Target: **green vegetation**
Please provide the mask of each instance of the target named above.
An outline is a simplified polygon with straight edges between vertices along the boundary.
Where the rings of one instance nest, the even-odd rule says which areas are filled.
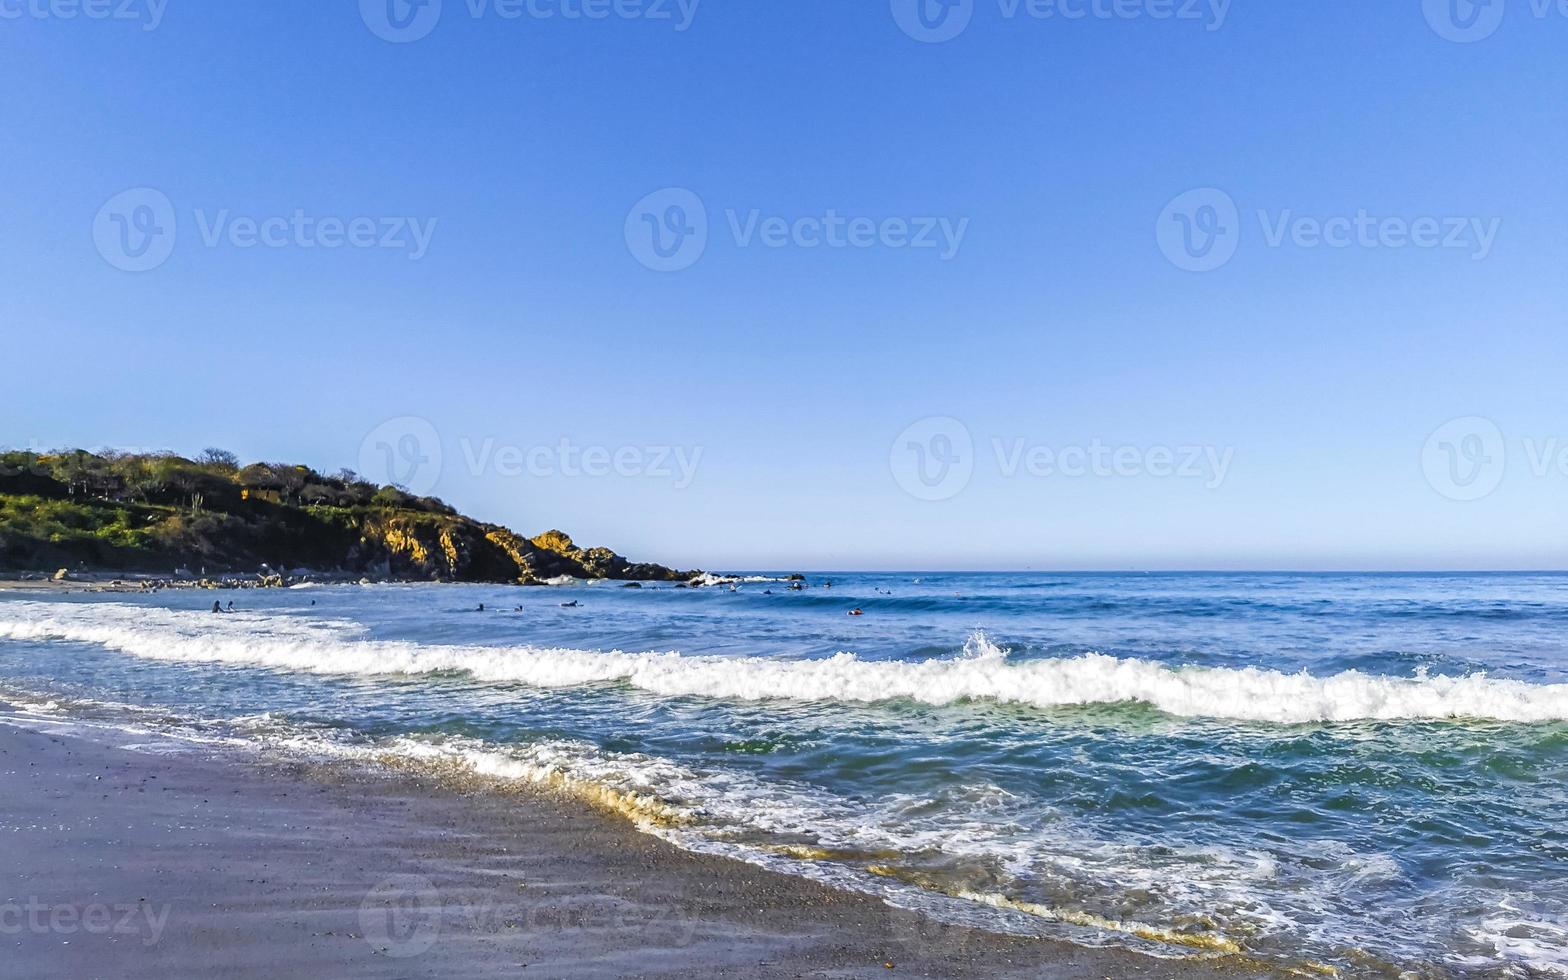
[[[559,575],[589,578],[674,579],[683,576],[661,566],[632,564],[604,549],[579,550],[566,535],[553,531],[532,540],[462,516],[437,498],[413,496],[396,487],[375,485],[346,469],[328,477],[305,466],[258,462],[244,467],[232,453],[211,448],[192,460],[170,454],[91,453],[84,451],[0,453],[0,569],[172,572],[178,566],[199,574],[306,568],[329,574],[372,575],[381,578],[535,582]]]

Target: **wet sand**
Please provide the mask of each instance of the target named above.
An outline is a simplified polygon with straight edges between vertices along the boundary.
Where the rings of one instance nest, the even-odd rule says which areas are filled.
[[[0,974],[28,978],[525,977],[861,977],[1199,978],[1259,976],[1240,964],[1180,962],[941,925],[878,901],[731,860],[690,854],[573,800],[538,794],[463,791],[429,777],[263,760],[251,753],[203,749],[12,713],[0,708]]]

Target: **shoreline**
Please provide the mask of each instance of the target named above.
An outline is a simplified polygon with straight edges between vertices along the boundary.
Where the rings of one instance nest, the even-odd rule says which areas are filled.
[[[38,592],[55,594],[75,592],[147,594],[165,590],[189,591],[282,590],[303,586],[423,585],[433,586],[470,586],[530,589],[551,588],[559,584],[552,581],[532,583],[359,577],[329,573],[288,574],[265,578],[255,574],[229,573],[201,578],[175,578],[155,572],[84,571],[71,573],[61,580],[48,573],[0,572],[0,592]],[[704,573],[694,579],[662,582],[633,579],[573,579],[577,584],[608,583],[610,587],[649,589],[703,589],[740,581],[740,576],[718,573]],[[780,582],[804,581],[804,577],[797,574],[787,578],[781,573]]]
[[[727,858],[688,852],[574,799],[534,790],[495,787],[400,770],[269,759],[238,750],[212,749],[12,708],[0,699],[0,772],[9,787],[1,836],[0,946],[22,976],[44,977],[200,975],[219,957],[230,977],[320,975],[339,977],[480,976],[886,976],[1206,979],[1270,975],[1255,965],[1226,960],[1164,960],[1133,952],[947,925],[863,895]]]

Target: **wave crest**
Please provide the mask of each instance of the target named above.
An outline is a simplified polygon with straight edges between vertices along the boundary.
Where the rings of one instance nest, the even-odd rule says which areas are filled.
[[[741,701],[787,700],[868,703],[903,700],[935,705],[979,701],[1044,708],[1138,702],[1175,716],[1273,723],[1464,718],[1533,723],[1568,720],[1568,684],[1534,684],[1476,674],[1460,677],[1397,677],[1350,671],[1324,677],[1254,668],[1183,666],[1091,653],[1076,657],[1015,661],[981,632],[970,637],[959,657],[914,662],[863,660],[850,652],[813,660],[598,651],[528,646],[449,646],[366,639],[356,624],[247,614],[223,616],[110,604],[80,606],[15,601],[0,621],[0,639],[90,643],[150,660],[234,664],[313,673],[368,676],[464,673],[479,681],[556,688],[617,683],[662,696],[692,696]]]

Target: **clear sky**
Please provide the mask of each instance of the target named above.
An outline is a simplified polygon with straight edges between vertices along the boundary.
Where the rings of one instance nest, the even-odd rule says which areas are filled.
[[[1560,568],[1567,565],[1568,421],[1568,14],[1539,0],[1269,3],[1168,0],[960,0],[774,3],[739,0],[455,0],[415,9],[403,1],[0,0],[2,443],[23,447],[231,448],[242,456],[396,476],[471,513],[530,531],[556,526],[639,558],[713,568]]]

